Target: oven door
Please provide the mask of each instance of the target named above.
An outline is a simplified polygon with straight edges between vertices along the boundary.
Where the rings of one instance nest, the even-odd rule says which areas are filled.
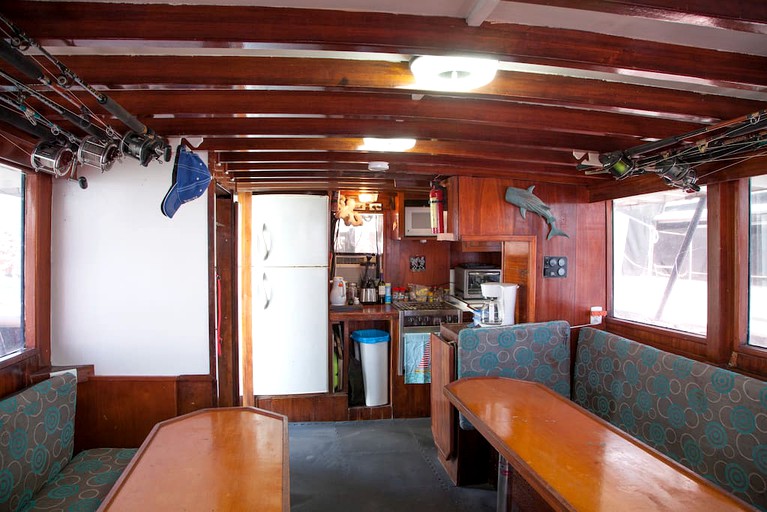
[[[419,343],[419,336],[412,336],[414,335],[418,335],[434,333],[439,333],[440,329],[439,325],[433,326],[417,326],[401,328],[400,333],[398,367],[398,375],[402,376],[405,372],[406,351],[410,348],[411,344]]]

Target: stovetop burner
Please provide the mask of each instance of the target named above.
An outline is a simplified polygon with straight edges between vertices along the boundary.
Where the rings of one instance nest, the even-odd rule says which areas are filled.
[[[394,301],[393,306],[399,310],[404,311],[437,311],[454,310],[458,308],[454,305],[444,301],[434,302],[397,301]]]

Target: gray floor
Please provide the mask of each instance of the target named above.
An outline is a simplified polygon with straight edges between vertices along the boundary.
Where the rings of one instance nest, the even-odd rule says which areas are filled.
[[[489,486],[478,488],[455,488],[437,460],[428,418],[348,422],[318,423],[290,423],[289,428],[291,510],[305,512],[333,512],[414,511],[418,512],[495,511],[496,494]]]

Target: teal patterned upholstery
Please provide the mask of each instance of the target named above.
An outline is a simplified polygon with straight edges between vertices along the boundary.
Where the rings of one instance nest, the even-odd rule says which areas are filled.
[[[67,511],[86,512],[95,511],[101,503],[132,458],[137,450],[131,449],[104,448],[86,450],[79,453],[46,485],[39,491],[27,511]]]
[[[551,321],[553,322],[520,324],[503,327],[484,327],[463,329],[458,333],[457,378],[476,376],[500,376],[541,383],[570,399],[570,327],[567,321]],[[461,414],[459,422],[462,429],[472,428]]]
[[[72,458],[73,450],[77,379],[70,373],[55,376],[0,401],[0,511],[23,512],[31,510],[82,511],[95,510],[106,495],[117,477],[130,460],[135,450],[87,450]]]
[[[767,510],[767,383],[707,364],[673,354],[615,335],[591,328],[583,328],[579,336],[573,380],[574,401],[638,439],[691,469],[729,492],[762,510]]]

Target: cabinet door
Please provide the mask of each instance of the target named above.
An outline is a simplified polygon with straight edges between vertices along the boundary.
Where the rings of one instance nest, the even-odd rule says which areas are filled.
[[[440,455],[446,461],[455,455],[455,430],[457,426],[455,419],[455,409],[444,395],[443,390],[445,385],[455,380],[456,369],[455,350],[455,345],[448,343],[433,333],[431,337],[432,363],[431,402],[431,419],[433,438]]]
[[[506,236],[514,234],[514,229],[517,218],[521,219],[518,208],[506,202],[505,197],[506,189],[514,184],[509,180],[486,178],[459,177],[459,184],[460,193],[458,197],[460,233],[461,237],[469,235],[494,236]]]

